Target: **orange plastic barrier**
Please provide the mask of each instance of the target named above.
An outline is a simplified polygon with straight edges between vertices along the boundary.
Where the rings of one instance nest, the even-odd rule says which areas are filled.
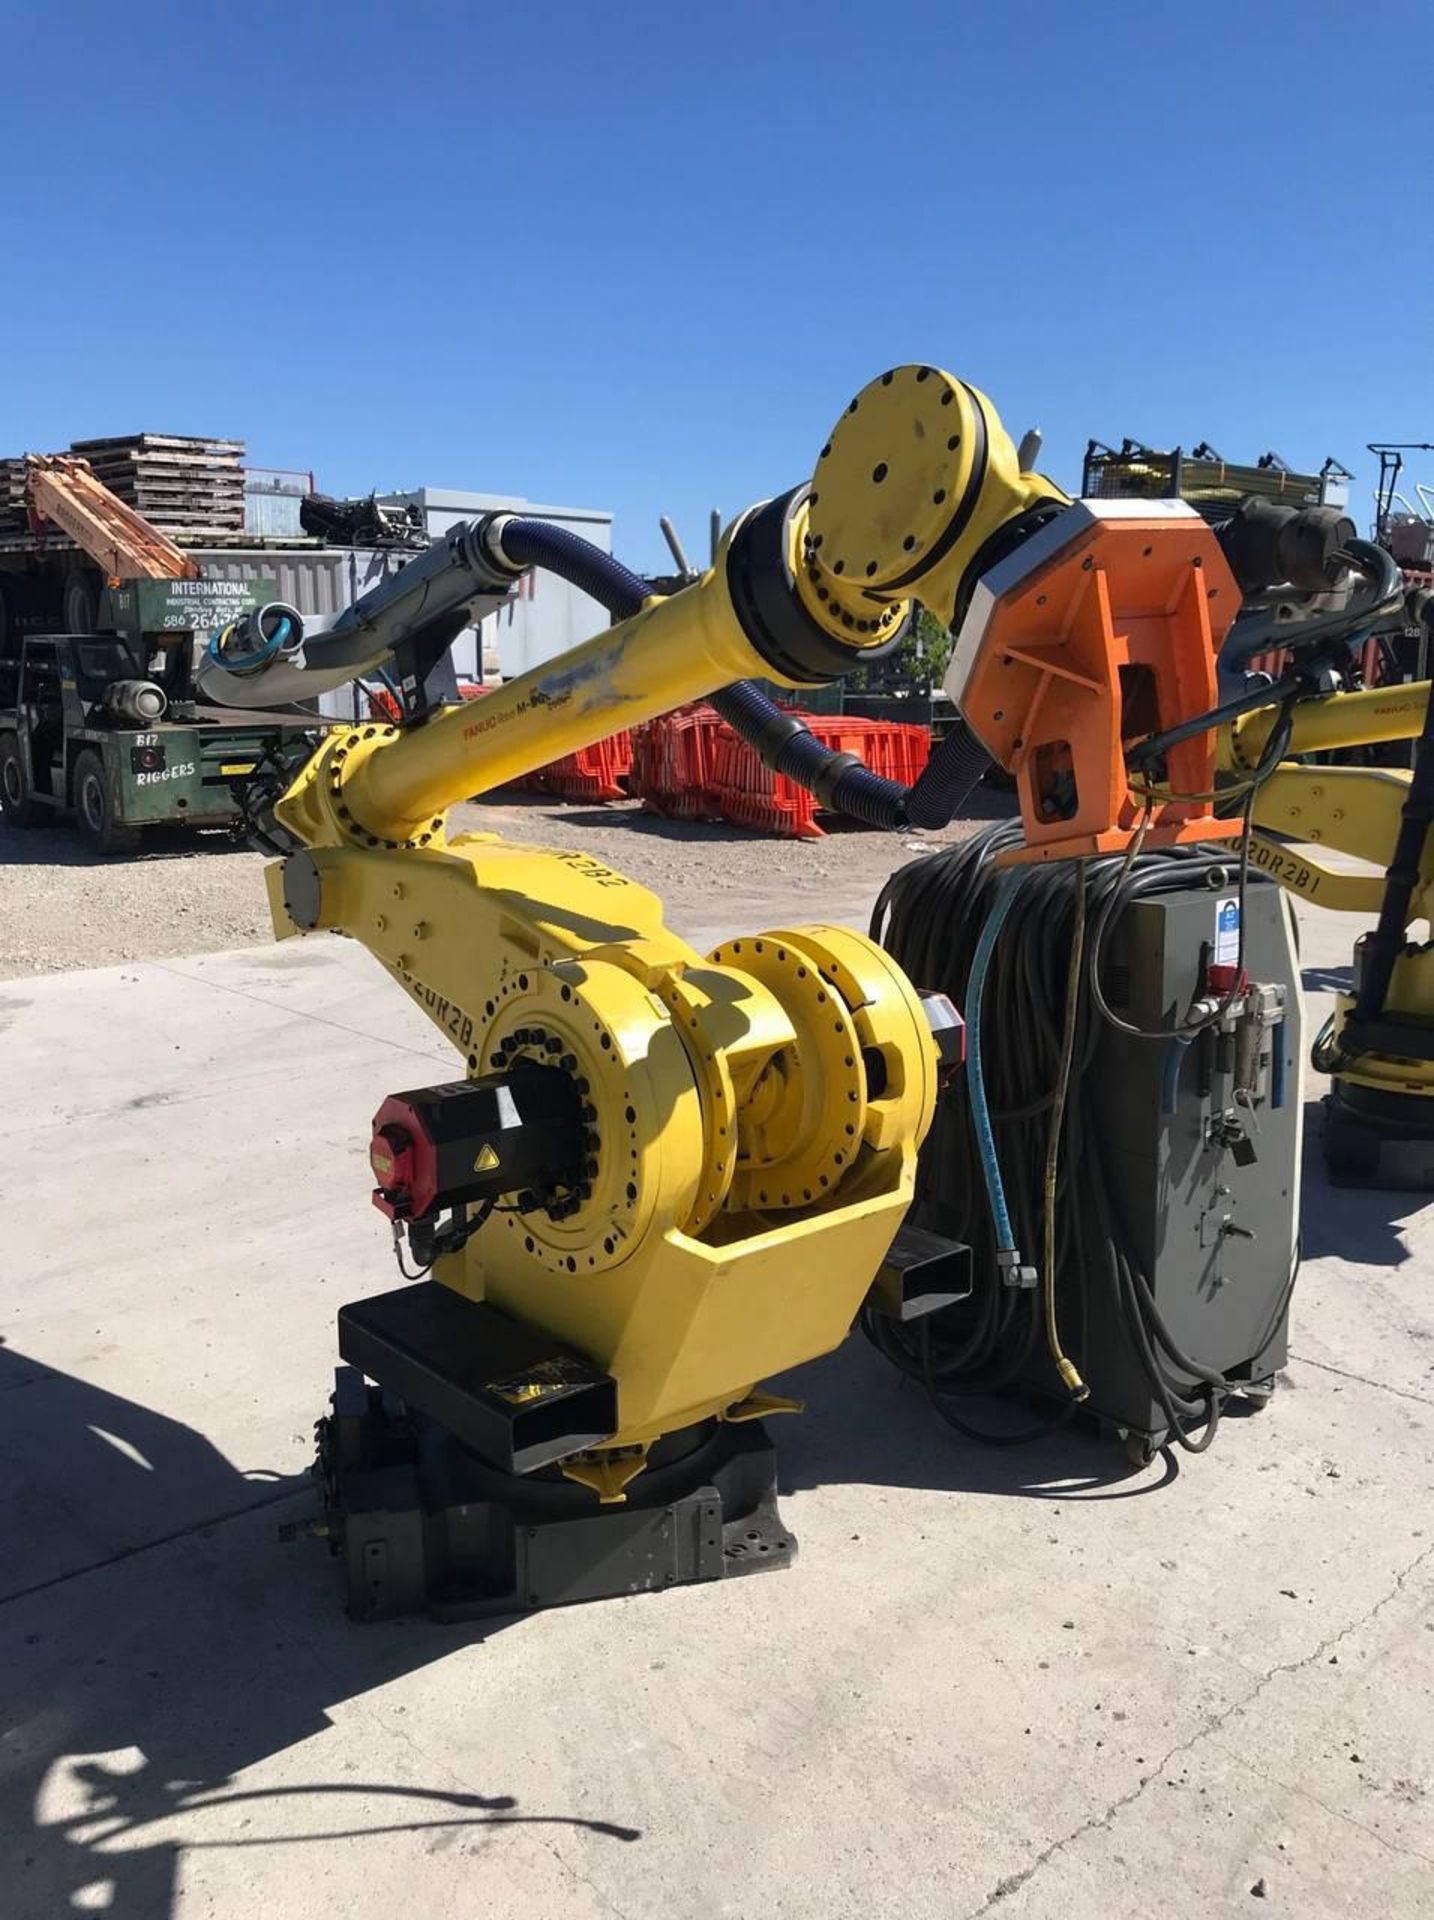
[[[637,797],[651,810],[670,817],[729,821],[757,832],[796,838],[822,838],[816,798],[798,783],[765,767],[758,754],[705,703],[696,703],[660,717],[633,732],[623,732],[541,768],[517,784],[524,790],[548,793],[564,799],[600,801]],[[818,741],[836,751],[853,753],[873,772],[907,787],[917,779],[929,760],[931,741],[926,727],[853,716],[801,715]]]
[[[715,765],[721,742],[741,743],[710,706],[701,703],[677,709],[650,722],[635,736],[631,789],[651,811],[677,818],[717,819],[722,817],[715,790]]]
[[[625,799],[628,791],[625,782],[633,767],[633,743],[630,731],[622,730],[605,739],[551,762],[515,783],[521,790],[543,792],[562,799],[604,801]]]
[[[726,729],[717,744],[713,785],[716,799],[724,817],[752,829],[786,837],[817,838],[823,834],[817,820],[818,802],[809,791],[788,777],[769,770],[747,743]],[[874,773],[905,786],[912,784],[928,763],[931,737],[925,728],[855,716],[802,715],[815,738],[836,752],[852,753]]]
[[[822,829],[816,824],[816,797],[793,780],[766,767],[754,749],[733,732],[717,744],[714,795],[723,817],[753,830],[784,837],[822,838]]]

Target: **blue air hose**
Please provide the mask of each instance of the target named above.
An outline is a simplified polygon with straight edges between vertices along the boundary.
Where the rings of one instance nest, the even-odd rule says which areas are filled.
[[[1178,1106],[1180,1078],[1186,1051],[1196,1036],[1192,1034],[1175,1034],[1170,1041],[1162,1064],[1161,1087],[1161,1113],[1168,1116],[1176,1113]]]
[[[216,666],[230,673],[241,675],[252,673],[267,664],[282,651],[288,642],[293,629],[291,621],[287,615],[280,618],[273,633],[265,637],[262,646],[251,653],[242,654],[236,659],[229,658],[223,650],[224,643],[242,622],[232,622],[214,634],[209,641],[206,650],[207,657]]]
[[[967,987],[966,1021],[968,1040],[967,1087],[981,1165],[999,1252],[1017,1257],[1003,1264],[1019,1266],[1019,1258],[999,1165],[984,1076],[982,1038],[982,1011],[986,978],[999,934],[1012,906],[1023,872],[1012,868],[1002,876],[976,945]]]

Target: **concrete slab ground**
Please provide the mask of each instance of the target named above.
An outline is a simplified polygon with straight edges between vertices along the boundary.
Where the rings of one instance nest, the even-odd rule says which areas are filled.
[[[1070,1431],[1025,1451],[986,1453],[948,1435],[915,1393],[857,1342],[799,1376],[812,1412],[781,1430],[786,1516],[803,1543],[790,1573],[473,1628],[347,1625],[323,1550],[277,1544],[277,1523],[306,1512],[310,1427],[327,1396],[336,1305],[391,1281],[386,1233],[366,1202],[366,1123],[383,1093],[442,1069],[444,1045],[360,950],[329,940],[6,983],[0,990],[0,1183],[6,1214],[0,1266],[0,1915],[19,1920],[92,1912],[145,1920],[212,1915],[490,1920],[898,1915],[904,1920],[1137,1920],[1156,1913],[1417,1916],[1434,1912],[1434,1210],[1409,1197],[1330,1193],[1311,1153],[1292,1362],[1270,1410],[1228,1423],[1211,1454],[1134,1473],[1112,1449]],[[1347,957],[1350,923],[1308,914],[1305,956],[1315,1016]],[[699,941],[743,928],[731,894],[716,925],[691,911],[682,929]],[[822,910],[860,921],[868,901],[832,894]]]

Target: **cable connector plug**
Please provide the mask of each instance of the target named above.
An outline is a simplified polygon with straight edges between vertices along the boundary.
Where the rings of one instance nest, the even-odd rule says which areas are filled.
[[[1089,1388],[1074,1365],[1068,1358],[1062,1357],[1058,1363],[1058,1370],[1063,1383],[1072,1396],[1074,1403],[1080,1404],[1089,1398]]]
[[[1039,1276],[1035,1267],[1024,1263],[1020,1251],[1015,1248],[999,1248],[996,1255],[997,1266],[1000,1271],[1003,1284],[1012,1288],[1033,1289],[1038,1285]]]

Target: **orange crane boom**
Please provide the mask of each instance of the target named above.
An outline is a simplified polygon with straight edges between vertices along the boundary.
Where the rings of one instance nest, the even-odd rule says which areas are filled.
[[[26,498],[32,513],[61,529],[113,579],[199,579],[202,573],[198,563],[156,529],[142,514],[122,501],[94,475],[87,461],[62,455],[30,456],[26,456]]]

